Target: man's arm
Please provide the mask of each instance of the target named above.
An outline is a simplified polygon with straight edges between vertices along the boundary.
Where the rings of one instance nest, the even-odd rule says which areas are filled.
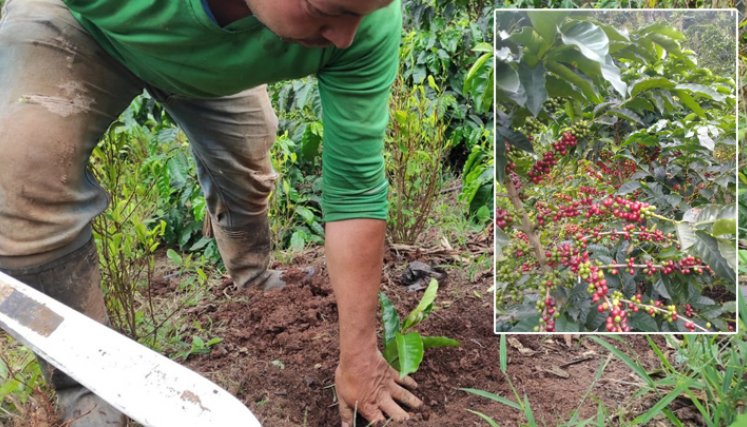
[[[378,350],[376,333],[378,297],[383,262],[384,240],[386,226],[385,221],[370,219],[354,219],[327,223],[326,228],[326,242],[325,246],[328,269],[338,308],[340,335],[340,359],[336,374],[336,387],[343,426],[352,425],[354,413],[359,413],[371,422],[385,421],[386,416],[398,421],[409,418],[407,412],[400,407],[397,401],[415,409],[423,403],[402,385],[413,388],[417,386],[412,378],[406,377],[400,380],[398,372],[390,367]]]

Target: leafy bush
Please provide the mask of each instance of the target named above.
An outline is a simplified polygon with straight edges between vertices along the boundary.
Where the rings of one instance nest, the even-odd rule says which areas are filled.
[[[455,100],[448,96],[437,96],[432,100],[426,96],[426,87],[421,85],[410,88],[404,87],[401,80],[395,85],[392,98],[392,124],[386,140],[387,156],[386,168],[390,184],[390,201],[389,230],[394,242],[412,244],[425,228],[433,206],[441,189],[444,160],[451,147],[452,142],[446,136],[447,125],[443,118],[443,111]],[[437,93],[441,91],[432,77],[428,81],[429,89]]]
[[[734,81],[699,67],[683,33],[665,22],[651,21],[626,31],[609,24],[609,14],[554,12],[518,12],[499,15],[496,76],[498,103],[498,171],[505,188],[497,202],[496,221],[499,258],[497,268],[498,329],[529,330],[683,331],[734,330],[736,218],[734,206]]]

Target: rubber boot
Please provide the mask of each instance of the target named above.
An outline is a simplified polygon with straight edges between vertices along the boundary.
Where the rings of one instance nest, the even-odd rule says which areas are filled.
[[[268,269],[270,259],[271,239],[268,216],[259,215],[239,230],[234,230],[221,227],[214,219],[210,220],[206,218],[205,231],[211,231],[227,270],[235,285],[240,288],[251,287],[257,287],[263,290],[281,289],[286,286],[282,271]]]
[[[96,248],[92,240],[79,249],[52,262],[37,267],[2,271],[97,321],[108,325],[108,318],[102,292],[99,286],[100,278]],[[60,416],[67,427],[123,427],[127,425],[126,417],[105,401],[88,390],[64,373],[37,356],[46,380],[56,391]]]

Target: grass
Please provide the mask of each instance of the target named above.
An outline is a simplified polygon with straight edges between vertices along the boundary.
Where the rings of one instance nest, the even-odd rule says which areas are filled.
[[[737,427],[743,426],[747,420],[747,306],[745,299],[739,298],[740,323],[737,334],[727,335],[663,335],[665,349],[650,336],[646,337],[649,347],[658,359],[657,376],[650,375],[647,369],[620,349],[621,338],[613,335],[608,337],[588,336],[590,340],[607,350],[609,356],[600,362],[591,384],[579,402],[579,407],[569,415],[568,419],[557,424],[565,426],[606,426],[610,425],[639,426],[654,422],[667,422],[673,426],[687,426],[688,422],[679,419],[670,406],[676,400],[696,410],[704,427],[728,426]],[[579,419],[579,409],[581,405],[591,394],[612,358],[616,358],[626,365],[641,381],[640,389],[615,408],[607,408],[600,402],[595,417]],[[501,334],[499,358],[500,367],[513,394],[512,399],[482,390],[468,389],[463,390],[490,400],[524,414],[525,426],[537,426],[533,412],[527,397],[519,395],[508,374],[506,336]],[[497,421],[481,412],[466,409],[491,426],[498,426]],[[640,413],[634,413],[632,406],[649,401],[655,401]],[[675,350],[667,357],[667,349]]]
[[[9,425],[15,420],[21,419],[26,411],[25,407],[35,392],[45,387],[40,368],[35,356],[27,347],[23,346],[4,332],[0,330],[0,426]]]

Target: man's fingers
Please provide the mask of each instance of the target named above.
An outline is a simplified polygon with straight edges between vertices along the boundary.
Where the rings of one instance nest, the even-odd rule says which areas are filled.
[[[339,410],[342,422],[342,427],[349,427],[353,422],[354,415],[353,411],[347,403],[338,396],[338,402]]]
[[[381,423],[386,421],[384,415],[377,405],[364,405],[363,407],[359,407],[358,411],[365,419],[374,424]]]
[[[416,389],[418,386],[415,380],[414,380],[409,376],[405,376],[401,378],[399,374],[396,370],[392,369],[392,370],[394,374],[395,381],[399,384],[411,389]]]
[[[389,391],[393,399],[404,404],[413,409],[418,408],[422,405],[422,401],[413,394],[406,389],[396,384],[394,384]]]
[[[394,379],[395,382],[408,388],[414,389],[418,387],[417,383],[408,375],[401,377],[399,372],[395,369],[388,365],[388,370],[390,377]]]
[[[392,419],[396,421],[403,421],[409,419],[409,414],[404,410],[389,396],[385,395],[379,403],[380,408]]]

